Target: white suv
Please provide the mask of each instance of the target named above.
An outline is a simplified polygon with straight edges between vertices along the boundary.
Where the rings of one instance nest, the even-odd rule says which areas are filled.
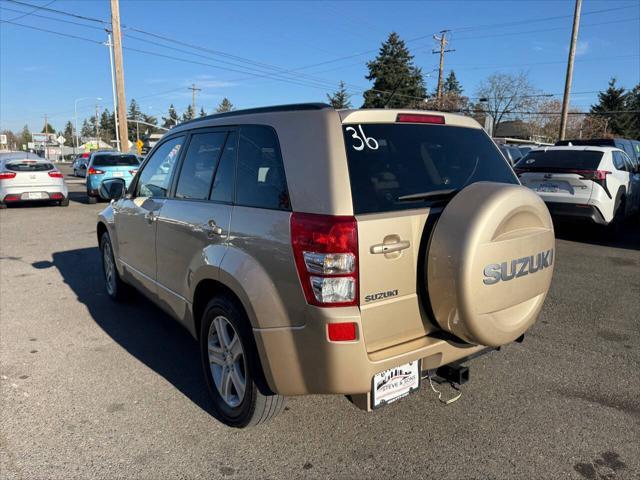
[[[530,151],[514,168],[522,184],[536,191],[545,202],[552,216],[585,220],[604,225],[620,221],[637,211],[640,203],[640,172],[624,151],[612,147],[568,146],[539,148]]]

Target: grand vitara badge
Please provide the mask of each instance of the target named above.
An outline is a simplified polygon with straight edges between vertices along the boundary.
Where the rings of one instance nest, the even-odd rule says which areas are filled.
[[[499,264],[491,264],[486,266],[483,271],[484,275],[483,283],[487,285],[497,284],[500,281],[507,281],[530,274],[532,274],[549,267],[553,264],[554,254],[554,249],[549,249],[538,254],[503,262]]]

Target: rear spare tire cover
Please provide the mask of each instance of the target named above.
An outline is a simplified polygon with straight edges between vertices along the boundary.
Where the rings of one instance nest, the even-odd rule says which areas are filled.
[[[451,200],[442,213],[433,231],[427,254],[426,270],[428,294],[434,316],[441,328],[469,343],[496,347],[513,341],[523,334],[536,320],[550,286],[555,258],[555,239],[552,221],[546,205],[533,191],[520,185],[485,182],[477,182],[463,189]]]

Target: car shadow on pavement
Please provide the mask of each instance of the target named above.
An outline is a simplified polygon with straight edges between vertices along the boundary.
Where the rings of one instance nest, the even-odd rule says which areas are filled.
[[[141,295],[133,294],[131,299],[122,303],[116,303],[108,297],[103,283],[99,249],[95,247],[53,253],[53,262],[47,261],[33,262],[33,267],[38,269],[57,268],[61,274],[66,284],[73,290],[78,300],[86,306],[92,318],[101,329],[130,354],[163,377],[203,410],[212,414],[204,381],[197,342],[183,327]]]
[[[624,249],[635,250],[640,250],[640,218],[635,217],[630,219],[618,231],[614,232],[609,228],[593,225],[568,222],[560,222],[554,221],[554,226],[556,238],[565,240]]]

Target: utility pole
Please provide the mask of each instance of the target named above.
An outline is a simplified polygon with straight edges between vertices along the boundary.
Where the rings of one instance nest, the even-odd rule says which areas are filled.
[[[195,119],[196,113],[196,104],[195,99],[196,95],[196,91],[201,91],[201,88],[196,88],[195,84],[194,85],[193,83],[191,87],[187,87],[192,91],[192,108],[194,116]]]
[[[96,141],[97,149],[101,148],[100,147],[99,142],[98,121],[98,116],[99,106],[100,105],[96,104],[95,109],[95,129]]]
[[[576,47],[578,35],[582,0],[576,0],[574,15],[571,41],[568,60],[564,93],[562,107],[561,120],[560,125],[559,140],[563,140],[565,138],[568,113],[571,87]]]
[[[46,113],[44,116],[45,123],[44,128],[45,134],[48,134],[48,118]],[[49,160],[48,159],[48,153],[47,144],[48,140],[45,140],[44,147],[45,159]]]
[[[129,146],[128,141],[128,128],[126,114],[126,101],[124,83],[123,58],[122,49],[121,32],[119,8],[119,0],[111,0],[112,31],[113,35],[113,49],[115,68],[116,87],[117,99],[117,109],[118,127],[120,143],[120,151],[128,150]]]
[[[434,34],[433,37],[435,40],[440,42],[439,49],[437,50],[432,50],[432,54],[440,54],[439,69],[438,81],[437,88],[437,98],[439,101],[442,97],[443,76],[444,66],[444,54],[446,53],[455,51],[455,49],[446,49],[448,42],[446,36],[449,30],[441,30],[440,33],[440,37]]]

